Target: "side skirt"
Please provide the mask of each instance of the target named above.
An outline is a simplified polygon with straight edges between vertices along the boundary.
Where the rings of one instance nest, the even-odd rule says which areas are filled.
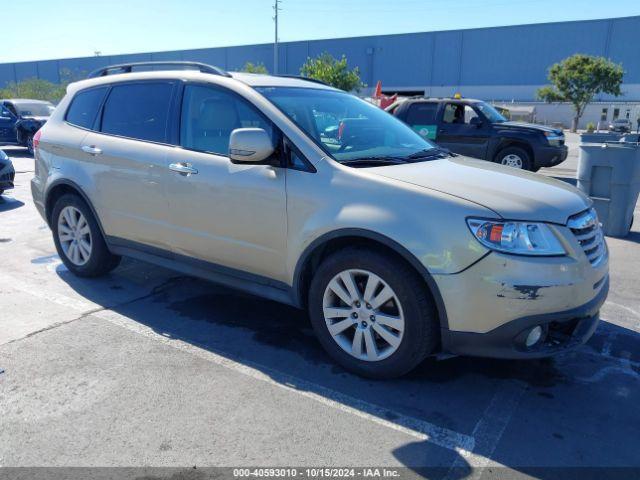
[[[300,308],[295,302],[292,288],[286,284],[268,278],[197,259],[141,244],[117,237],[107,236],[106,240],[109,250],[114,254],[133,258],[206,280],[271,300]]]

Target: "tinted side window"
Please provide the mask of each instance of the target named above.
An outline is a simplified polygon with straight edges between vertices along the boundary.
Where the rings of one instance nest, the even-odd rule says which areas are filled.
[[[180,135],[182,147],[191,149],[219,154],[227,156],[228,152],[230,135],[233,130],[239,128],[264,128],[273,139],[273,127],[256,110],[253,106],[239,97],[227,91],[210,87],[198,85],[186,85],[182,106]]]
[[[431,125],[436,123],[436,115],[438,107],[438,103],[416,103],[409,108],[406,122],[410,125]]]
[[[5,106],[14,116],[18,116],[17,110],[15,108],[11,103],[7,102],[6,101]]]
[[[66,115],[66,121],[70,123],[84,128],[91,129],[94,123],[97,114],[105,94],[108,89],[107,87],[101,87],[80,92],[75,95],[69,108]]]
[[[103,114],[101,132],[148,141],[166,142],[167,123],[173,85],[169,83],[148,83],[144,83],[117,85],[113,87],[106,101]]]

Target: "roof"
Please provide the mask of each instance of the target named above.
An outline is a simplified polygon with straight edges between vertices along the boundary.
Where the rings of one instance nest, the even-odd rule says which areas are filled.
[[[231,77],[253,87],[262,87],[267,86],[313,88],[336,90],[335,88],[312,79],[307,80],[302,77],[259,74],[240,72],[229,72]]]
[[[7,101],[11,102],[15,104],[25,103],[34,104],[41,104],[52,105],[51,102],[47,101],[38,100],[32,99],[17,98],[13,99],[3,99],[0,101]]]
[[[200,72],[195,70],[172,69],[168,70],[138,71],[129,73],[121,73],[91,78],[72,83],[68,86],[68,91],[73,91],[94,86],[110,84],[116,82],[161,79],[180,79],[214,83],[223,85],[235,82],[240,82],[251,87],[271,87],[269,86],[337,90],[334,88],[314,81],[301,78],[286,77],[240,72],[229,72],[229,77]]]
[[[472,98],[467,98],[461,97],[463,98],[447,97],[419,97],[410,97],[405,100],[412,101],[437,102],[448,101],[474,103],[483,102],[483,100],[476,99]]]

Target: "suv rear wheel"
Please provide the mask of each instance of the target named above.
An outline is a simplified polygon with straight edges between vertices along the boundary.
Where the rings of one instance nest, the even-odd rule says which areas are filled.
[[[75,274],[82,277],[95,277],[103,275],[114,269],[119,263],[120,257],[112,255],[109,251],[96,220],[90,208],[79,196],[72,194],[65,194],[56,201],[52,214],[51,224],[55,246],[60,257],[67,268]]]
[[[334,254],[325,260],[317,270],[312,281],[309,296],[309,311],[313,327],[322,345],[332,358],[345,368],[357,374],[373,378],[390,378],[399,376],[411,370],[436,348],[439,338],[435,309],[422,279],[410,268],[403,263],[377,252],[359,248],[349,248]]]
[[[502,150],[496,155],[495,162],[498,163],[520,169],[528,170],[532,170],[532,162],[528,153],[523,149],[519,147],[507,147]]]

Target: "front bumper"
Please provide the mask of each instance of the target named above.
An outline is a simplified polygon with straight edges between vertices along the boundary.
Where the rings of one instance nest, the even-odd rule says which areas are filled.
[[[609,286],[608,275],[602,282],[598,294],[590,301],[582,306],[561,312],[530,316],[519,318],[485,333],[462,332],[446,330],[442,330],[442,349],[447,353],[485,357],[517,359],[548,357],[572,349],[587,342],[595,331],[599,322],[599,309],[606,299]],[[544,333],[542,339],[532,347],[526,347],[525,340],[527,335],[534,326],[541,326]]]
[[[512,358],[546,356],[584,342],[591,336],[598,320],[598,310],[607,297],[609,283],[608,250],[605,242],[602,256],[591,263],[574,233],[567,226],[550,225],[569,252],[565,256],[551,257],[518,256],[492,252],[460,273],[433,275],[447,316],[441,325],[443,350],[450,353]],[[534,349],[524,348],[524,340],[530,329],[539,324],[548,335],[547,340]]]
[[[568,148],[565,144],[560,146],[547,146],[539,147],[534,153],[534,162],[536,167],[551,167],[559,164],[566,160],[568,153]]]

